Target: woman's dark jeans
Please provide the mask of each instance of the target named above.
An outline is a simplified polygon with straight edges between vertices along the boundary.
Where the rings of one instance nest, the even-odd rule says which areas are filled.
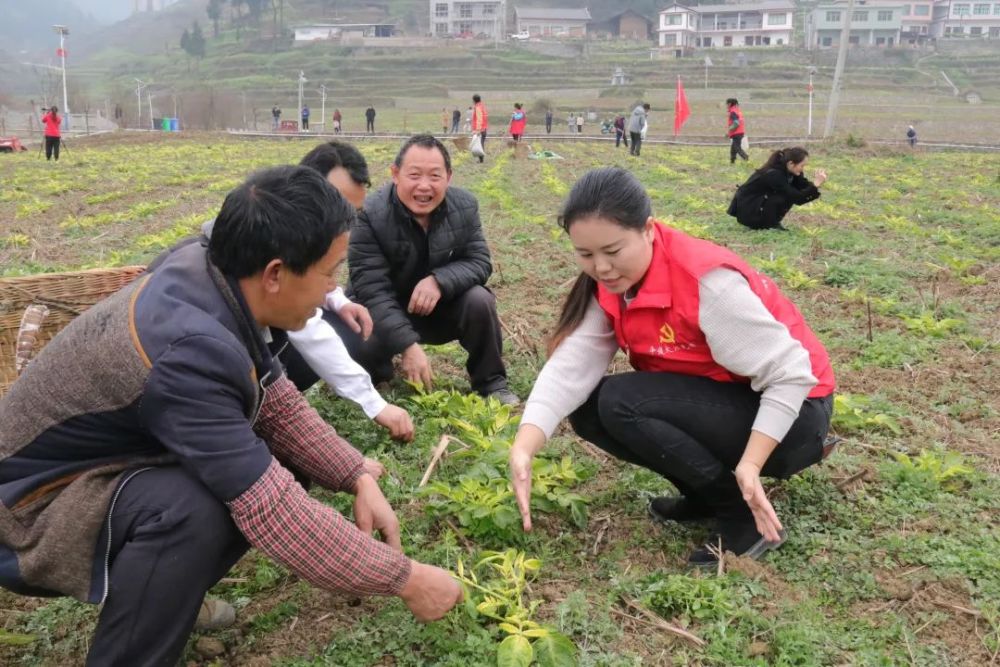
[[[667,478],[686,495],[714,484],[734,469],[744,453],[762,395],[752,390],[748,384],[716,381],[708,378],[661,372],[631,372],[605,377],[583,405],[570,416],[570,423],[577,434],[615,457],[649,469]],[[833,395],[804,401],[798,416],[790,430],[768,459],[762,471],[762,476],[787,478],[820,461],[832,414]]]

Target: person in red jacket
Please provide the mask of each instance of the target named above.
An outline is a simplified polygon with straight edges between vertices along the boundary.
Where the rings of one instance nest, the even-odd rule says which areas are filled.
[[[58,107],[52,106],[42,117],[42,122],[45,127],[44,133],[45,141],[45,152],[47,160],[51,160],[53,156],[57,162],[60,154],[61,132],[61,126],[62,118],[58,114]]]
[[[742,149],[742,142],[745,136],[745,121],[737,99],[735,98],[727,98],[726,103],[728,112],[727,129],[727,136],[731,139],[730,157],[731,164],[735,163],[737,155],[748,161],[748,154]]]
[[[515,103],[514,108],[514,112],[512,113],[509,131],[515,142],[519,142],[523,135],[527,121],[525,112],[523,110],[523,105],[520,103]]]
[[[637,179],[623,168],[611,167],[588,172],[572,188],[560,220],[573,245],[582,272],[568,296],[554,334],[550,354],[529,397],[510,454],[512,480],[525,530],[531,530],[531,460],[566,415],[576,433],[615,457],[652,470],[669,480],[682,495],[653,499],[648,510],[657,522],[715,519],[715,533],[706,544],[756,559],[785,541],[785,531],[762,487],[761,476],[786,478],[821,460],[831,417],[835,379],[826,350],[791,301],[771,281],[727,249],[668,227],[652,218],[650,199]],[[635,371],[606,376],[607,367],[620,348],[625,351]],[[717,564],[715,552],[704,545],[689,556],[691,565]]]
[[[487,138],[488,124],[488,114],[484,103],[483,103],[479,94],[474,94],[472,98],[474,104],[472,113],[471,128],[473,133],[479,133],[481,140],[482,148],[485,149],[485,143]],[[480,155],[478,160],[482,163],[484,160],[484,156]]]

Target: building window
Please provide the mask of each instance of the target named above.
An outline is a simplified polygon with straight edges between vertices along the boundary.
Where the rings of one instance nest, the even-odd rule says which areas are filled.
[[[473,14],[472,5],[470,4],[459,4],[459,16],[462,18],[471,18]]]
[[[833,23],[841,21],[841,11],[826,11],[826,21]]]
[[[852,17],[853,22],[868,22],[868,11],[864,11],[854,11]]]
[[[978,4],[978,3],[973,6],[973,15],[990,15],[990,4]]]
[[[724,36],[723,41],[723,46],[728,47],[732,46],[732,37],[730,36]]]
[[[877,14],[877,20],[880,22],[885,22],[892,21],[892,10],[879,10]]]
[[[879,46],[884,46],[886,41],[884,37],[877,37],[876,40],[876,45]]]
[[[830,47],[832,44],[832,38],[830,37],[823,37],[821,40],[821,45],[825,47]]]
[[[914,5],[914,16],[930,16],[930,5]]]
[[[969,4],[955,4],[952,8],[954,16],[968,16],[970,12],[970,8]]]
[[[768,18],[767,25],[785,25],[787,20],[787,15],[784,13],[773,13],[768,14]]]
[[[971,27],[970,30],[970,35],[973,36],[981,36],[982,34],[982,28],[980,27]]]
[[[666,34],[662,35],[662,39],[661,46],[672,46],[676,45],[677,41],[677,34]]]
[[[682,25],[682,15],[678,14],[672,14],[665,17],[666,22],[665,25]]]
[[[482,6],[482,15],[485,17],[491,17],[495,15],[496,6],[487,4]]]
[[[1000,38],[1000,27],[989,27],[989,37],[992,39]]]
[[[849,39],[849,44],[852,45],[858,45],[860,42],[860,36],[850,36]]]
[[[744,44],[747,46],[753,46],[753,36],[745,36],[744,39]]]
[[[449,13],[448,7],[449,7],[447,3],[437,3],[435,6],[435,16],[439,18],[447,18]]]
[[[763,40],[763,45],[770,45],[770,40],[772,39],[768,36],[764,36],[762,42]]]
[[[993,14],[996,15],[1000,15],[1000,3],[998,3],[994,5],[993,10]],[[991,30],[992,32],[992,27]]]
[[[902,6],[902,15],[905,16],[910,16],[911,14],[911,5],[907,4]]]
[[[776,45],[780,45],[779,46],[783,45],[783,40],[782,38],[778,38],[776,41]]]
[[[448,23],[435,23],[435,33],[438,35],[444,35],[448,34]]]

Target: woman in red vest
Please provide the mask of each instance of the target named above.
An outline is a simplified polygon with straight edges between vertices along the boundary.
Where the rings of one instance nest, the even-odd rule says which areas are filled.
[[[58,107],[52,106],[42,117],[42,121],[45,127],[44,133],[45,141],[45,152],[47,160],[51,160],[53,156],[57,162],[59,157],[61,138],[61,130],[60,128],[62,120],[58,113]]]
[[[515,142],[519,142],[524,132],[526,125],[526,116],[521,103],[515,103],[511,119],[509,130],[512,137]]]
[[[732,165],[738,154],[744,161],[748,160],[748,154],[743,150],[742,143],[745,136],[745,121],[737,99],[735,98],[727,98],[726,103],[728,112],[727,121],[727,136],[731,139],[730,156],[730,161]]]
[[[647,468],[670,480],[682,495],[653,499],[648,511],[659,522],[714,519],[716,532],[708,543],[755,559],[784,542],[785,532],[761,485],[760,476],[786,478],[821,460],[831,415],[835,382],[828,355],[799,312],[774,284],[729,250],[664,226],[652,217],[650,199],[636,178],[621,168],[603,168],[587,173],[573,186],[560,220],[571,240],[582,271],[564,305],[546,362],[529,397],[510,455],[511,474],[525,530],[530,530],[531,461],[566,415],[577,434],[618,458]],[[619,348],[626,353],[635,372],[604,375]],[[711,565],[718,561],[708,546],[697,549],[688,558],[693,565]]]

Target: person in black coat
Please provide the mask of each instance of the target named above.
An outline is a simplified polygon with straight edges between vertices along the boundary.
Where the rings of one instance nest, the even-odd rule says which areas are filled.
[[[368,308],[376,326],[368,339],[333,321],[351,356],[371,374],[375,383],[393,376],[392,356],[400,355],[404,377],[429,389],[433,378],[430,362],[423,350],[424,344],[442,344],[456,339],[469,355],[466,366],[473,390],[484,396],[492,396],[509,405],[520,401],[508,388],[506,371],[502,358],[502,337],[495,297],[485,285],[492,272],[491,256],[480,223],[477,199],[467,191],[449,185],[452,174],[449,152],[439,140],[429,135],[416,135],[404,143],[391,167],[393,180],[368,197],[351,234],[348,256],[350,272],[349,297]]]
[[[752,229],[776,229],[787,231],[781,222],[792,206],[802,205],[820,197],[819,187],[828,179],[824,170],[815,171],[815,180],[811,181],[803,175],[809,152],[800,146],[776,150],[768,159],[737,191],[726,213],[737,218],[738,222]]]

